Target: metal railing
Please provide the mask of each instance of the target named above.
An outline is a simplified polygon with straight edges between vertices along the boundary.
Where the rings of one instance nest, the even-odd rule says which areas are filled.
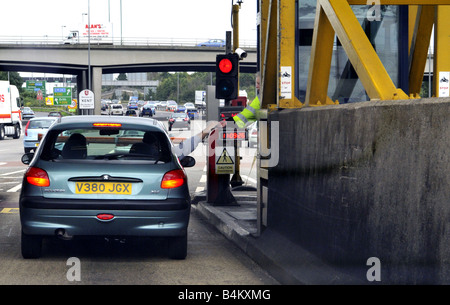
[[[130,46],[179,46],[194,47],[209,40],[208,38],[169,38],[147,37],[126,37],[120,38],[120,37],[97,39],[91,37],[90,41],[91,45],[99,45],[104,44]],[[65,45],[65,38],[54,36],[0,36],[0,44],[23,45]],[[245,48],[256,48],[256,39],[254,40],[240,40],[240,47]],[[79,40],[81,44],[88,44],[88,39],[83,37]]]

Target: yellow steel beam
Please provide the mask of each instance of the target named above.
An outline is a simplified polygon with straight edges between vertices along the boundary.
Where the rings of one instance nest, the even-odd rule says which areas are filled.
[[[413,35],[415,31],[416,24],[416,20],[418,16],[418,10],[419,6],[417,5],[409,5],[408,10],[408,54],[410,54],[412,41],[413,39]]]
[[[236,49],[239,48],[239,15],[240,5],[238,4],[236,4],[232,6],[233,34],[233,46],[232,50],[234,53]]]
[[[435,11],[436,7],[431,5],[426,6],[418,6],[417,15],[411,42],[409,62],[409,93],[415,95],[419,94],[422,86],[424,72],[428,55],[428,51],[434,20]]]
[[[437,6],[436,9],[435,31],[434,54],[434,67],[433,71],[434,75],[433,79],[434,83],[434,95],[438,97],[449,97],[449,92],[448,87],[450,80],[450,58],[449,54],[450,40],[450,6]]]
[[[278,65],[277,61],[278,45],[277,37],[278,11],[277,0],[260,0],[260,11],[261,15],[260,32],[260,52],[261,76],[260,93],[261,97],[260,101],[261,105],[261,109],[266,109],[271,104],[277,104],[277,95]]]
[[[371,99],[379,99],[383,100],[396,99],[408,99],[408,97],[401,89],[397,89],[391,79],[354,14],[347,0],[318,0],[326,14],[338,37],[367,93]]]
[[[306,106],[312,106],[319,105],[328,99],[327,93],[332,56],[334,38],[335,32],[319,1],[317,3],[315,20],[311,54],[305,102]]]
[[[297,31],[296,26],[296,0],[279,0],[279,34],[279,51],[278,63],[279,71],[278,75],[279,79],[277,88],[279,98],[278,103],[278,107],[283,108],[298,108],[303,106],[301,102],[295,97],[295,89],[296,79],[295,75],[296,35]]]

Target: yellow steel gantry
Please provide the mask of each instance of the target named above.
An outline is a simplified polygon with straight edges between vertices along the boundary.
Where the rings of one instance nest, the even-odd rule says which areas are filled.
[[[336,34],[366,91],[371,100],[384,100],[418,98],[421,89],[433,24],[435,29],[434,42],[435,46],[433,70],[435,75],[433,83],[435,97],[439,95],[439,71],[450,71],[450,57],[448,53],[450,46],[450,0],[317,0],[317,6],[306,95],[305,101],[301,102],[296,98],[294,92],[296,47],[295,43],[296,27],[295,16],[296,0],[260,0],[260,43],[261,81],[261,108],[271,109],[278,108],[299,108],[305,106],[315,106],[335,104],[327,95],[334,36]],[[409,95],[395,86],[349,5],[408,5],[410,10],[409,35],[410,54],[409,59]],[[283,93],[283,75],[287,71],[293,71],[288,85],[292,86],[292,95]]]

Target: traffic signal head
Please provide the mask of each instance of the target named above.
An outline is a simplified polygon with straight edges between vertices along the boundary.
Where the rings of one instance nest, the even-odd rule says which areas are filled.
[[[234,53],[233,54],[217,55],[216,60],[216,99],[225,99],[227,100],[236,99],[238,95],[238,84],[239,56]]]
[[[225,120],[226,121],[233,121],[233,117],[241,112],[244,108],[243,106],[227,106],[223,107],[219,107],[219,116],[218,120],[221,121]]]

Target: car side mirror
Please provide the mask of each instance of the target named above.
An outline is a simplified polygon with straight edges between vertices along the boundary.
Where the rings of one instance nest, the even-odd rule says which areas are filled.
[[[193,167],[196,163],[195,159],[193,157],[189,156],[185,156],[184,158],[180,160],[180,164],[184,167]]]
[[[22,163],[28,165],[30,163],[34,156],[34,153],[25,153],[22,157],[21,159]]]

